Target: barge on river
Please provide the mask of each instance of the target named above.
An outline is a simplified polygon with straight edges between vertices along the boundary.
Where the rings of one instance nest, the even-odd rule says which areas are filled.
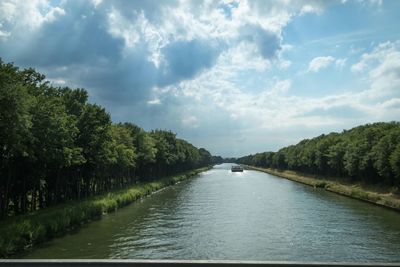
[[[231,166],[231,172],[243,172],[243,167],[239,165],[235,165]]]

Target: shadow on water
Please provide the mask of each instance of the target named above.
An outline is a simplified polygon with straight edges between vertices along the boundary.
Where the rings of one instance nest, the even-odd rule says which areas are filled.
[[[76,234],[56,239],[26,255],[25,258],[122,258],[163,259],[267,260],[306,261],[380,261],[389,262],[400,261],[400,214],[392,211],[270,175],[250,170],[234,173],[230,171],[230,164],[222,164],[192,179],[171,187],[109,215],[83,228]]]

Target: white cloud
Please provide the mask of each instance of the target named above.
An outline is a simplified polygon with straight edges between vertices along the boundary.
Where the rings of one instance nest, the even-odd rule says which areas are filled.
[[[399,94],[400,82],[400,41],[395,42],[388,42],[379,44],[369,53],[364,53],[361,57],[360,61],[352,65],[351,70],[354,72],[362,72],[368,71],[368,76],[371,86],[371,87],[367,92],[371,98],[378,97],[390,94]]]
[[[279,64],[279,68],[280,68],[284,70],[289,68],[292,64],[293,63],[289,60],[282,59],[284,60],[281,60]]]
[[[161,100],[157,98],[147,101],[147,104],[152,105],[160,105],[161,104]]]
[[[213,126],[229,129],[236,138],[253,139],[259,138],[263,142],[267,142],[266,138],[262,139],[263,134],[271,133],[268,137],[277,138],[276,128],[286,133],[290,131],[297,134],[297,139],[288,137],[279,141],[279,146],[290,144],[302,138],[310,137],[314,135],[307,136],[306,132],[315,129],[316,135],[324,129],[328,132],[333,130],[338,131],[363,123],[395,119],[400,115],[400,98],[389,96],[385,98],[377,97],[370,94],[373,86],[359,92],[348,91],[347,93],[326,95],[321,97],[309,96],[295,96],[288,94],[289,89],[296,90],[296,84],[289,80],[275,78],[271,84],[261,91],[252,90],[248,88],[240,89],[232,79],[252,65],[238,66],[232,66],[227,57],[221,56],[216,66],[193,79],[179,83],[179,90],[174,92],[174,97],[185,99],[186,107],[191,107],[191,112],[196,119],[206,117]],[[374,77],[388,73],[393,73],[392,66],[397,66],[394,62],[384,61],[385,63],[375,67],[368,75]],[[214,115],[215,109],[219,110],[217,115],[225,118],[223,124],[212,124],[215,120]],[[346,59],[335,59],[328,61],[338,67],[345,65]],[[227,137],[225,142],[234,144],[235,140]],[[190,124],[188,117],[184,117],[186,124]],[[238,127],[229,128],[230,123]],[[208,136],[212,140],[220,138]],[[397,62],[396,58],[392,54],[392,59]],[[166,90],[164,94],[170,94]]]
[[[336,66],[340,68],[342,68],[346,65],[347,59],[348,58],[342,58],[340,59],[336,59],[335,62]]]
[[[304,15],[308,13],[314,13],[319,15],[322,14],[322,8],[320,7],[315,6],[307,4],[303,6],[300,11],[300,15]]]
[[[366,4],[372,5],[376,5],[381,6],[383,2],[383,0],[358,0],[358,2],[365,5]]]
[[[187,116],[182,119],[182,123],[184,127],[196,128],[199,127],[198,120],[196,116]]]
[[[65,10],[59,7],[53,7],[55,8],[51,8],[49,12],[44,15],[43,21],[47,22],[51,22],[55,21],[58,17],[58,16],[62,16],[65,15]]]
[[[6,29],[11,35],[15,32],[24,32],[29,29],[30,31],[38,29],[43,23],[48,22],[52,22],[62,15],[65,15],[65,11],[63,8],[56,6],[52,6],[49,1],[43,0],[20,1],[16,0],[5,0],[0,3],[0,21]]]
[[[271,68],[271,61],[262,57],[258,54],[258,50],[255,44],[243,42],[227,50],[221,54],[219,62],[221,67],[222,65],[226,68],[237,69],[243,69],[254,70],[259,72],[264,71]]]
[[[283,69],[290,67],[290,62],[278,54],[283,47],[281,33],[284,26],[291,20],[292,14],[288,7],[292,10],[291,4],[269,3],[250,1],[234,1],[229,4],[223,2],[213,1],[198,2],[194,1],[180,1],[178,5],[166,6],[158,11],[158,19],[153,19],[149,14],[150,10],[143,8],[134,9],[130,14],[135,14],[136,20],[126,16],[127,12],[118,10],[114,7],[108,14],[109,31],[112,36],[123,38],[128,49],[134,49],[136,44],[145,43],[149,50],[151,60],[158,67],[162,58],[161,49],[171,43],[179,41],[191,41],[196,39],[205,40],[216,43],[225,49],[233,48],[245,40],[254,45],[253,48],[257,48],[258,54],[268,58],[277,56],[277,66]],[[229,17],[221,7],[222,3],[229,12]],[[299,10],[304,5],[299,5],[294,9]],[[250,33],[242,29],[252,29]]]
[[[290,88],[292,83],[291,80],[287,79],[285,80],[280,80],[276,81],[276,82],[273,87],[271,91],[271,94],[277,94],[279,95],[287,92]]]
[[[360,72],[364,70],[367,66],[364,62],[361,61],[357,63],[352,65],[351,67],[351,71],[354,72]]]
[[[11,33],[10,32],[2,31],[0,29],[0,39],[3,39],[1,38],[5,39],[11,35]]]
[[[56,86],[62,86],[66,85],[66,81],[64,79],[60,78],[53,78],[49,79],[46,79]]]
[[[326,68],[330,65],[335,61],[335,58],[331,56],[319,56],[321,57],[316,57],[312,59],[309,63],[308,70],[308,72],[317,72],[322,69]]]
[[[333,64],[335,64],[337,68],[342,68],[346,65],[347,59],[348,58],[339,58],[335,59],[334,57],[330,56],[319,56],[321,57],[316,57],[312,59],[309,63],[307,72],[317,72],[328,67]]]
[[[129,20],[122,16],[118,10],[112,8],[108,15],[109,33],[114,37],[123,39],[127,48],[133,48],[138,43],[140,39],[140,35],[138,31],[139,19],[145,20],[143,14],[136,14],[138,18],[134,20]]]
[[[102,0],[92,0],[92,3],[94,6],[95,7],[99,6],[102,2]]]
[[[393,108],[400,109],[400,98],[393,98],[388,100],[383,102],[384,103],[378,104],[384,109],[388,109],[389,107],[389,109]]]
[[[297,16],[308,14],[321,14],[332,1],[301,1],[297,0],[271,1],[176,1],[161,2],[155,1],[113,2],[94,0],[90,3],[80,2],[78,10],[91,10],[84,14],[70,15],[76,2],[60,2],[60,6],[53,6],[47,1],[5,1],[0,2],[0,40],[7,39],[20,30],[22,34],[42,27],[47,30],[44,36],[48,37],[52,30],[68,27],[71,38],[62,39],[62,33],[53,47],[48,41],[39,55],[41,63],[47,50],[55,50],[50,54],[51,62],[47,67],[55,84],[83,84],[88,88],[93,99],[106,106],[120,120],[140,120],[141,114],[145,114],[139,123],[147,123],[146,128],[166,127],[174,131],[189,132],[209,136],[201,145],[214,142],[215,146],[221,145],[221,140],[228,142],[247,139],[257,140],[252,149],[264,150],[269,148],[257,148],[258,144],[272,140],[279,140],[279,146],[298,140],[305,130],[327,127],[343,129],[354,122],[354,117],[338,114],[343,110],[360,114],[360,121],[391,118],[400,115],[398,91],[394,88],[399,88],[399,45],[383,45],[364,55],[351,69],[368,77],[371,87],[359,92],[351,91],[337,95],[307,96],[307,88],[301,87],[286,70],[290,67],[290,71],[300,64],[296,61],[296,43],[291,46],[284,43],[283,29]],[[187,46],[177,46],[172,55],[182,54],[180,71],[187,71],[193,62],[199,62],[202,67],[181,78],[160,85],[156,81],[167,72],[173,63],[165,51],[177,44],[200,44],[201,49],[187,55],[181,51]],[[329,67],[345,68],[348,60],[330,50],[329,54],[312,59],[305,68],[310,72],[317,72]],[[340,42],[324,39],[326,45],[351,43],[364,37],[365,33],[354,36],[353,32],[348,36],[341,36],[345,41]],[[80,40],[93,40],[91,32],[105,46]],[[294,134],[290,137],[277,134],[277,129]],[[216,53],[210,62],[203,63],[210,53]],[[118,102],[122,99],[128,103],[125,108]],[[75,31],[72,25],[84,26]],[[57,49],[65,43],[68,49]],[[242,148],[240,154],[248,152],[247,148]],[[31,44],[26,37],[27,51]],[[232,142],[223,146],[235,147]],[[69,24],[55,24],[68,20]],[[41,44],[43,36],[39,38],[36,43]],[[56,71],[61,66],[65,66],[65,70]],[[285,58],[286,55],[295,55],[293,58]],[[199,51],[202,56],[195,58]],[[391,95],[381,93],[390,91]],[[82,23],[77,24],[75,17]],[[291,92],[300,92],[297,96]],[[91,56],[86,58],[89,51]]]

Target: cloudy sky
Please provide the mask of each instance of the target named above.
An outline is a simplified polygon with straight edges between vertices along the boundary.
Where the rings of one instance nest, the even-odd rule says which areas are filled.
[[[44,74],[56,86],[85,87],[89,92],[91,101],[106,107],[115,122],[131,121],[147,129],[170,129],[180,137],[221,156],[240,156],[261,151],[274,150],[323,133],[338,131],[369,122],[400,120],[400,1],[360,1],[311,1],[293,0],[271,1],[161,1],[157,0],[123,1],[32,0],[28,1],[0,0],[0,57],[7,62],[12,62],[22,67],[33,67]]]

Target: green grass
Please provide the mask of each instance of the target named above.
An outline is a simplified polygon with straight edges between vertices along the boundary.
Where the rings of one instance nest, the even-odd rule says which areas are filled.
[[[150,182],[139,183],[127,189],[110,192],[106,194],[80,201],[75,201],[41,210],[34,213],[6,219],[0,222],[0,257],[5,258],[18,252],[28,249],[36,244],[41,243],[57,236],[60,236],[92,220],[99,219],[104,214],[112,212],[156,191],[189,178],[209,168],[201,168],[174,176],[166,177]]]
[[[323,177],[323,178],[311,175],[300,173],[293,171],[259,168],[258,167],[248,166],[250,168],[271,174],[304,184],[312,186],[316,188],[321,188],[331,192],[347,196],[353,198],[365,201],[399,211],[400,211],[400,198],[394,192],[398,191],[392,188],[386,188],[381,187],[363,186],[356,184],[351,184],[343,182],[343,180],[336,177]]]

